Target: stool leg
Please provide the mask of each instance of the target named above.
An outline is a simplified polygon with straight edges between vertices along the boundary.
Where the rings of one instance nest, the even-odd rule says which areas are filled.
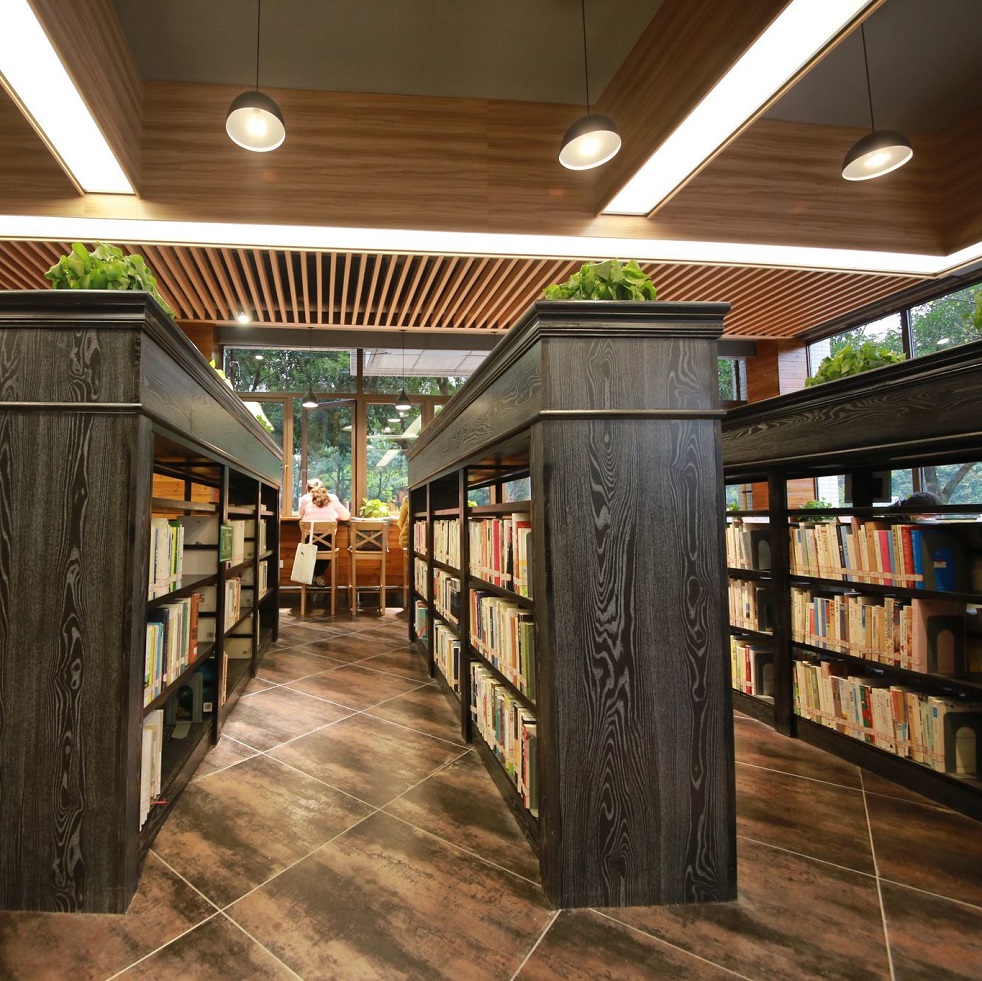
[[[379,607],[379,616],[384,615],[386,603],[386,554],[383,550],[381,561],[380,578]]]
[[[305,617],[306,597],[307,592],[306,585],[301,585],[301,598],[300,613],[301,617]]]

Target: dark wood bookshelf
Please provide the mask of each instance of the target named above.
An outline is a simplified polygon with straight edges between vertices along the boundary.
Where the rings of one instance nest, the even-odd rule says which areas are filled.
[[[500,684],[504,685],[512,696],[533,713],[537,715],[538,710],[534,702],[519,688],[496,666],[478,649],[469,644],[469,655],[470,659],[479,661],[496,679]]]
[[[499,791],[514,815],[536,855],[541,857],[541,831],[539,821],[524,805],[514,783],[502,763],[481,735],[475,728],[472,736],[472,740]]]
[[[433,569],[439,569],[458,578],[462,576],[461,570],[451,565],[434,558],[431,562]]]
[[[774,725],[774,703],[773,698],[768,698],[751,695],[734,689],[732,693],[733,705],[734,710],[771,725]]]
[[[462,578],[459,636],[470,638],[470,596],[476,588],[501,597],[534,614],[537,696],[535,706],[465,642],[461,651],[461,698],[455,705],[464,738],[474,742],[500,790],[539,854],[543,885],[555,907],[594,907],[727,901],[736,898],[736,851],[732,705],[725,661],[704,654],[723,647],[725,634],[720,424],[716,355],[726,304],[588,303],[542,301],[533,305],[408,451],[411,521],[428,520],[426,553],[433,553],[433,520],[460,520],[460,570],[425,558],[430,582],[439,568]],[[532,821],[510,778],[471,722],[471,665],[478,664],[536,720],[540,817]],[[527,514],[531,524],[529,563],[534,601],[470,576],[469,520]],[[528,478],[532,500],[506,501],[508,483]],[[472,494],[485,488],[491,503],[469,507]],[[433,629],[422,648],[432,666]],[[616,683],[598,687],[597,670]],[[682,723],[665,727],[666,713]],[[433,600],[424,600],[434,623]]]
[[[0,787],[19,807],[0,810],[0,909],[124,914],[134,893],[146,850],[221,729],[217,710],[178,741],[164,725],[160,802],[152,805],[141,830],[142,732],[148,713],[161,711],[195,672],[210,664],[217,685],[225,637],[207,637],[223,616],[223,585],[227,574],[214,556],[213,569],[183,576],[177,588],[148,600],[152,518],[226,520],[230,512],[257,517],[266,511],[271,552],[277,554],[281,450],[155,300],[145,292],[44,290],[0,292],[0,326],[8,354],[0,371],[6,398],[0,405],[0,457],[10,464],[3,476],[7,547],[0,552],[0,580],[5,584],[5,643],[0,650],[0,674],[4,679],[4,751],[0,756]],[[146,707],[144,703],[148,612],[202,590],[215,592],[214,611],[200,611],[198,656]],[[75,489],[66,507],[39,513],[34,468],[40,458],[52,484]],[[278,600],[275,590],[254,617],[254,636],[271,642],[278,632]],[[246,675],[254,671],[262,648],[253,640]],[[71,800],[44,789],[71,786]],[[200,561],[203,553],[189,545],[184,552]]]
[[[884,506],[883,472],[982,461],[982,342],[974,342],[858,375],[733,409],[723,423],[724,473],[727,483],[748,483],[766,498],[771,540],[774,617],[775,727],[970,816],[982,819],[982,779],[945,774],[794,713],[794,661],[838,660],[856,668],[855,673],[885,679],[921,695],[958,696],[977,702],[982,686],[978,673],[941,674],[915,671],[849,654],[830,646],[796,641],[792,635],[790,587],[801,586],[832,594],[857,593],[877,598],[892,596],[904,601],[941,600],[969,605],[982,604],[982,592],[946,591],[875,582],[791,573],[788,528],[811,523],[818,516],[853,518],[906,523],[917,511]],[[830,476],[847,477],[852,496],[843,505],[815,510],[788,505],[790,481]],[[982,513],[982,502],[932,506],[930,511],[951,518]],[[976,527],[976,522],[941,519],[921,526],[955,530]]]

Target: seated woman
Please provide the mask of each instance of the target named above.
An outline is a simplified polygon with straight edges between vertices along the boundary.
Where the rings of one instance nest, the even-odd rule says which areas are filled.
[[[318,480],[318,486],[313,487],[310,493],[312,499],[300,512],[300,519],[303,523],[350,520],[350,512],[335,494],[329,491]],[[314,571],[314,585],[325,586],[327,582],[321,577],[327,566],[327,560],[316,560]]]
[[[312,493],[315,488],[324,486],[321,480],[315,477],[310,479],[307,483],[307,492],[301,496],[298,502],[298,517],[303,520],[306,508],[310,506],[312,499]]]

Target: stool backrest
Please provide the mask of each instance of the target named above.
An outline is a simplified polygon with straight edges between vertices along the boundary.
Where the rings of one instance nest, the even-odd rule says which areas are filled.
[[[300,522],[301,537],[304,542],[315,544],[320,558],[328,554],[333,554],[337,553],[336,538],[338,525],[337,521],[319,521],[317,522]]]
[[[351,521],[349,528],[349,550],[353,553],[383,553],[388,551],[389,537],[388,529],[392,519],[358,519]]]

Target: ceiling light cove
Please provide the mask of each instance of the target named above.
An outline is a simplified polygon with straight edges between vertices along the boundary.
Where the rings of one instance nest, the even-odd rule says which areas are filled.
[[[85,193],[108,193],[133,194],[134,190],[26,0],[8,0],[3,6],[3,27],[0,31],[0,82],[22,109],[75,184]]]
[[[606,206],[602,211],[609,214],[647,215],[689,178],[708,159],[765,106],[822,50],[870,4],[870,0],[793,0],[789,4]]]
[[[589,260],[630,257],[643,262],[684,262],[932,276],[948,272],[982,258],[982,240],[950,255],[754,244],[748,243],[626,238],[312,226],[290,226],[42,216],[0,215],[0,239],[39,239],[60,242],[109,241],[114,243],[233,247],[427,255],[521,256]]]

